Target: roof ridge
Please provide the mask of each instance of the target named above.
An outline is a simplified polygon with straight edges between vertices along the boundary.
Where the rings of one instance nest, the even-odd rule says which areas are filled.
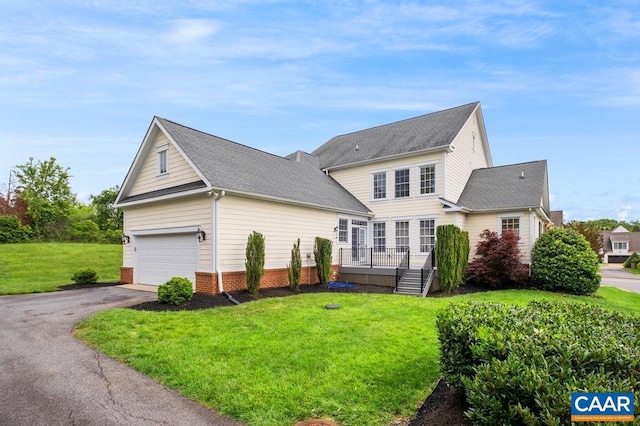
[[[346,133],[334,136],[330,140],[341,137],[360,133],[393,125],[399,124],[405,122],[420,119],[432,115],[444,113],[451,110],[466,107],[472,105],[476,105],[480,103],[479,101],[475,101],[466,104],[448,108],[443,110],[435,111],[417,116],[404,119],[388,123],[375,126],[369,128]]]
[[[255,151],[275,157],[279,159],[290,161],[288,158],[271,153],[260,149],[219,136],[187,126],[169,119],[163,118],[164,117],[155,116],[155,118],[169,122],[173,124],[184,128],[207,136],[216,138],[221,140],[227,142]]]
[[[480,169],[476,169],[474,170],[494,169],[506,167],[511,167],[521,165],[536,163],[540,163],[545,162],[546,164],[547,160],[546,159],[542,159],[540,160],[536,160],[524,162],[517,163],[507,164],[497,166],[485,167]]]

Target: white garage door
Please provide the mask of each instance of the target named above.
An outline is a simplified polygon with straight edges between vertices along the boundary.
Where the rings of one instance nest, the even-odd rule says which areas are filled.
[[[136,282],[140,284],[160,285],[174,277],[187,277],[195,284],[195,272],[198,266],[198,243],[195,233],[181,234],[147,235],[136,237],[136,252],[137,264],[134,270],[136,274]]]

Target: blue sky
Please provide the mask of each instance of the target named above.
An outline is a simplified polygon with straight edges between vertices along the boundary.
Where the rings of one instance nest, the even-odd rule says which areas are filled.
[[[279,1],[226,0],[147,1],[58,0],[54,2],[0,0],[0,172],[0,183],[7,183],[10,169],[32,157],[39,161],[53,156],[73,174],[72,187],[82,201],[108,187],[121,183],[154,114],[222,137],[283,156],[298,149],[311,151],[333,136],[480,100],[495,165],[548,159],[552,210],[563,209],[567,220],[604,218],[640,220],[640,153],[636,123],[640,123],[640,0],[580,1]]]

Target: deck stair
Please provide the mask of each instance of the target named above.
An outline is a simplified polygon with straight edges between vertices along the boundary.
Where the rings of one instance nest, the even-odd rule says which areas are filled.
[[[425,284],[423,288],[421,285],[421,277],[423,276],[420,269],[409,269],[404,272],[401,277],[397,287],[394,292],[398,294],[420,296],[425,297],[433,280],[434,269],[424,270],[424,276]]]

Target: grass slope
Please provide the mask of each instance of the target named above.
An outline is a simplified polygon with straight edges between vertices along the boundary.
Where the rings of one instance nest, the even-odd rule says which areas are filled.
[[[80,269],[89,268],[93,269],[97,272],[100,282],[114,282],[119,280],[119,269],[122,263],[122,245],[63,243],[34,243],[32,244],[4,244],[0,246],[0,294],[14,294],[48,292],[57,290],[60,285],[72,283],[71,276]]]
[[[453,302],[471,300],[505,303],[524,304],[533,299],[570,300],[596,304],[619,311],[640,313],[640,295],[611,288],[601,288],[597,297],[577,297],[545,292],[512,290],[487,292],[448,298],[417,298],[389,295],[355,294],[310,294],[277,299],[267,299],[234,307],[192,312],[149,312],[119,309],[99,313],[77,325],[76,335],[93,346],[189,397],[223,414],[251,425],[285,425],[309,418],[331,418],[343,425],[386,425],[400,418],[410,418],[440,377],[438,364],[439,347],[435,325],[436,312]],[[335,302],[342,307],[338,310],[325,310],[324,305]]]

